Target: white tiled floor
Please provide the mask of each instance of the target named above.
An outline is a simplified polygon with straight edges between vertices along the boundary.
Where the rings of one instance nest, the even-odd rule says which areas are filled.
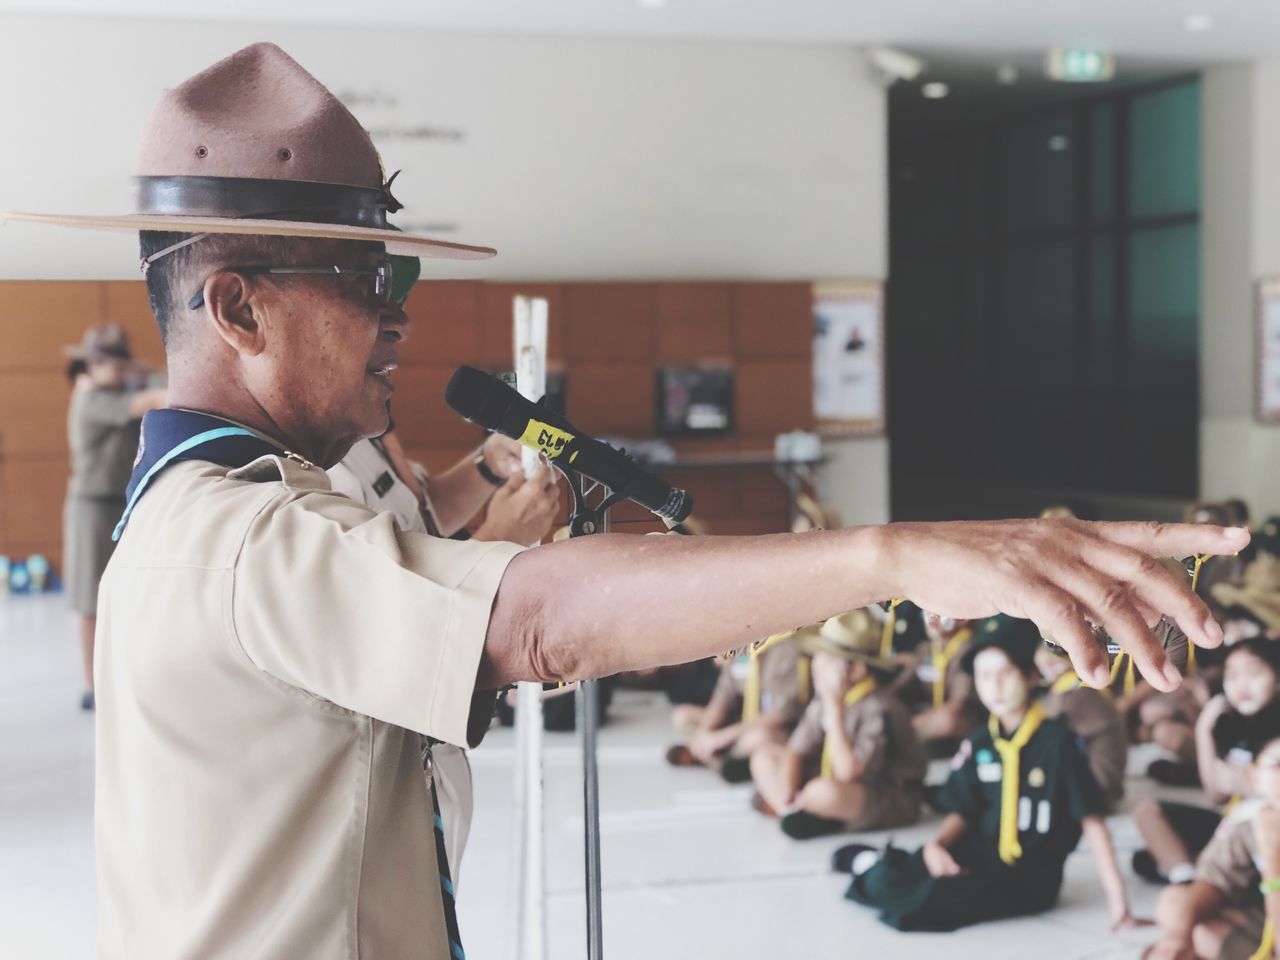
[[[610,960],[720,957],[810,960],[926,957],[945,951],[947,960],[1136,957],[1153,932],[1108,933],[1104,901],[1087,852],[1071,857],[1061,906],[1048,915],[973,928],[947,936],[899,934],[879,924],[869,912],[842,900],[844,882],[826,871],[828,855],[844,838],[795,843],[748,808],[748,787],[729,788],[704,770],[671,770],[660,760],[669,738],[664,703],[650,694],[626,694],[614,702],[613,721],[601,734],[602,826],[605,883],[604,950]],[[0,956],[19,958],[82,958],[92,955],[95,900],[92,849],[92,718],[78,711],[79,675],[72,620],[57,597],[0,599]],[[496,729],[473,756],[478,808],[458,891],[464,941],[473,960],[508,958],[513,787],[511,730]],[[574,736],[549,734],[546,747],[549,956],[557,960],[585,957],[579,758]],[[1117,816],[1112,825],[1125,862],[1138,839],[1129,818]],[[1156,890],[1129,878],[1136,912],[1149,916]],[[929,823],[895,834],[904,847],[920,843],[933,829]],[[1151,791],[1147,781],[1134,779],[1129,793],[1138,797]]]

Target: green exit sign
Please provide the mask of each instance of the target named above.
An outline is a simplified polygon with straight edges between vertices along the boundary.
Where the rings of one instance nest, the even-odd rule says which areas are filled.
[[[1111,80],[1115,74],[1115,60],[1113,55],[1100,50],[1085,48],[1052,49],[1048,55],[1046,63],[1046,74],[1053,80],[1069,82],[1099,82]]]

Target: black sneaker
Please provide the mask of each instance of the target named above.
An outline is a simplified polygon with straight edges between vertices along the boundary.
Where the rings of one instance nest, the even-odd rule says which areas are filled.
[[[854,860],[861,854],[865,852],[875,852],[876,848],[870,845],[856,843],[843,846],[834,851],[831,858],[831,868],[833,872],[840,874],[847,874],[851,872]]]
[[[82,696],[80,703],[80,710],[92,713],[95,709],[95,695],[93,691],[86,691]]]
[[[748,758],[742,757],[731,757],[724,759],[720,767],[720,775],[727,783],[734,784],[745,783],[751,781],[750,763]]]
[[[1168,884],[1168,879],[1162,872],[1151,853],[1146,849],[1139,849],[1133,853],[1131,863],[1134,874],[1151,883],[1163,885]]]
[[[1151,762],[1147,769],[1147,776],[1156,782],[1166,786],[1187,787],[1200,787],[1200,780],[1197,768],[1193,765],[1175,762],[1167,759],[1158,759]]]

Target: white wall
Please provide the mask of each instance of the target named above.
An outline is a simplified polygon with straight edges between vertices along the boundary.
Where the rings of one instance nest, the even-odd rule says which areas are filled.
[[[129,208],[128,181],[142,124],[162,90],[249,41],[275,40],[332,89],[374,99],[353,107],[370,129],[434,126],[465,131],[461,143],[379,138],[387,170],[405,168],[396,190],[407,206],[398,223],[457,223],[451,238],[497,246],[501,257],[489,265],[463,268],[477,276],[548,279],[690,277],[815,278],[880,277],[885,270],[885,99],[856,51],[832,47],[441,35],[423,32],[0,15],[0,208],[113,211]],[[103,238],[12,227],[0,234],[0,276],[131,277],[132,258]]]
[[[463,130],[461,142],[377,136],[387,169],[405,168],[395,191],[407,207],[395,219],[401,226],[456,224],[443,238],[496,246],[500,257],[482,265],[432,264],[427,275],[497,279],[882,279],[886,271],[886,102],[859,52],[843,48],[677,41],[633,41],[449,35],[424,32],[0,14],[0,209],[101,213],[131,208],[128,182],[141,127],[161,91],[248,42],[272,39],[349,103],[369,129],[432,127]],[[137,276],[134,237],[13,224],[0,230],[0,278],[128,278]],[[881,440],[837,444],[827,493],[851,522],[887,519],[887,444]]]
[[[1202,407],[1201,442],[1201,493],[1208,498],[1242,495],[1258,515],[1280,513],[1280,428],[1262,425],[1254,419],[1255,308],[1254,281],[1280,276],[1280,131],[1274,121],[1280,113],[1280,62],[1210,68],[1203,75],[1203,160],[1202,201],[1203,221],[1201,367]]]

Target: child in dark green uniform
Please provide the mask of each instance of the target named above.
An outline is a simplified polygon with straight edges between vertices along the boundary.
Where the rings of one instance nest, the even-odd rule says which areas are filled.
[[[878,909],[882,921],[898,929],[945,931],[988,920],[1043,911],[1055,904],[1062,884],[1064,864],[1083,832],[1092,848],[1111,909],[1113,928],[1133,925],[1124,884],[1102,814],[1108,805],[1089,769],[1083,746],[1063,721],[1047,717],[1034,693],[1038,679],[1034,659],[1041,633],[1032,623],[1001,617],[995,631],[982,629],[964,661],[991,719],[965,740],[953,763],[953,771],[934,803],[947,812],[935,840],[913,854],[891,847],[881,856],[869,847],[853,845],[837,852],[837,866],[848,865],[854,875],[846,897]]]

